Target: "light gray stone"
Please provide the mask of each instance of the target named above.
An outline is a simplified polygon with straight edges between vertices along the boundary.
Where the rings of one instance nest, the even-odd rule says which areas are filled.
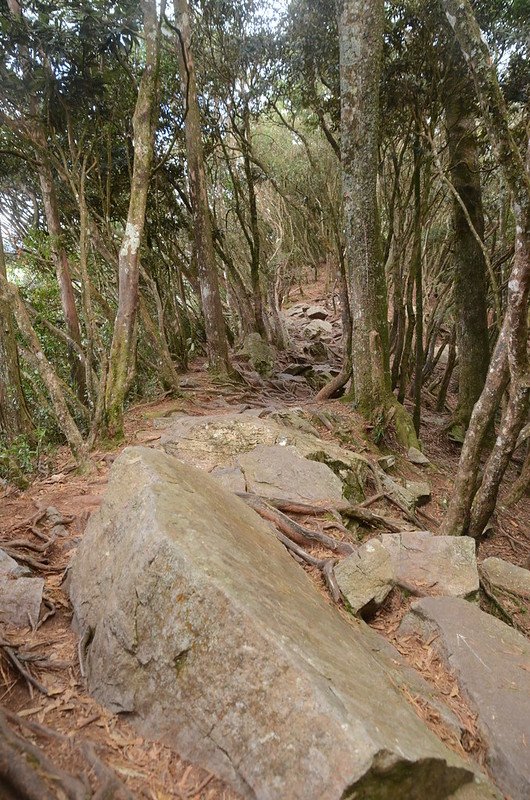
[[[429,501],[431,494],[431,485],[426,481],[406,481],[405,486],[408,491],[412,493],[414,499],[413,504],[414,506],[421,505]]]
[[[266,497],[309,503],[328,502],[343,499],[342,482],[326,464],[305,459],[293,445],[279,446],[259,445],[252,450],[239,456],[237,460],[244,475],[247,491]]]
[[[337,583],[352,613],[362,612],[367,606],[374,610],[381,605],[391,590],[394,583],[393,576],[393,565],[387,549],[375,538],[361,545],[354,553],[336,564],[334,571]]]
[[[392,559],[396,583],[414,594],[421,596],[432,595],[444,595],[462,597],[469,597],[477,593],[479,588],[479,578],[475,553],[475,540],[470,537],[435,536],[427,531],[413,531],[396,534],[381,534],[380,539]]]
[[[315,319],[305,326],[303,330],[306,339],[313,339],[332,334],[333,329],[331,324],[326,320]]]
[[[313,319],[325,320],[329,315],[329,311],[325,308],[321,306],[316,305],[312,305],[307,309],[305,313],[308,318]]]
[[[410,462],[419,465],[429,465],[430,463],[429,459],[416,447],[410,447],[407,454],[407,457]]]
[[[0,578],[0,623],[21,627],[34,626],[38,621],[41,605],[44,580],[38,577],[15,577],[3,574]]]
[[[26,576],[31,574],[30,570],[26,567],[20,565],[2,549],[0,549],[0,578],[7,576],[13,577]]]
[[[484,560],[481,565],[481,570],[486,578],[493,588],[516,596],[528,601],[530,598],[530,571],[499,558],[491,557]]]
[[[100,510],[91,519],[70,571],[70,592],[78,625],[91,636],[84,655],[90,691],[112,710],[126,712],[145,734],[159,738],[227,780],[248,800],[376,800],[446,800],[474,778],[474,768],[449,749],[423,723],[379,663],[362,624],[353,625],[341,617],[314,586],[309,576],[293,561],[266,523],[242,502],[224,491],[212,478],[153,449],[125,448],[112,467],[108,491]]]
[[[426,598],[416,601],[400,626],[399,634],[416,633],[429,642],[457,679],[460,689],[477,715],[477,723],[488,749],[487,764],[499,787],[514,800],[527,800],[530,796],[530,762],[529,753],[530,731],[530,643],[527,638],[497,618],[483,612],[475,605],[457,598],[444,597],[440,598]]]

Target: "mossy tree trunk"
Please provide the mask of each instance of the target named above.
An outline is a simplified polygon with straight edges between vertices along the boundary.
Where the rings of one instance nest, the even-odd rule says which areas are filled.
[[[178,32],[177,50],[179,62],[181,89],[185,105],[185,132],[189,189],[194,225],[194,239],[201,299],[205,328],[209,364],[213,372],[223,375],[231,373],[225,324],[224,322],[217,269],[207,188],[207,180],[204,159],[200,111],[198,102],[195,69],[191,44],[191,15],[188,0],[174,0],[175,19]]]
[[[392,410],[399,439],[408,444],[417,443],[413,427],[402,407],[397,404],[391,390],[387,309],[387,294],[380,223],[376,194],[380,129],[380,102],[379,97],[382,68],[384,21],[384,0],[338,0],[340,51],[341,153],[347,262],[352,328],[352,365],[355,402],[360,411],[370,418],[375,412]]]
[[[119,254],[118,305],[110,353],[105,402],[105,423],[107,435],[112,438],[120,438],[123,433],[123,415],[125,398],[130,384],[130,377],[134,372],[140,265],[139,260],[140,246],[143,234],[157,117],[157,95],[159,52],[159,29],[155,0],[141,0],[144,23],[145,53],[145,66],[139,86],[133,120],[134,150],[133,166],[127,222]]]
[[[454,187],[467,211],[467,216],[457,198],[453,199],[454,242],[453,247],[454,276],[453,291],[459,360],[458,377],[458,403],[454,416],[454,422],[467,428],[473,408],[482,391],[489,364],[489,350],[486,287],[486,266],[483,252],[469,223],[468,217],[480,239],[484,239],[484,219],[481,188],[478,145],[475,133],[476,121],[473,105],[473,88],[470,80],[465,78],[466,65],[459,51],[452,53],[450,65],[453,79],[447,82],[444,99],[451,178]]]

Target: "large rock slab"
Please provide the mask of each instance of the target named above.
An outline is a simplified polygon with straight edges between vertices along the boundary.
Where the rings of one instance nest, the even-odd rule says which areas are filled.
[[[495,589],[515,596],[530,602],[530,571],[499,558],[491,557],[484,560],[481,565],[481,571],[491,586]]]
[[[429,640],[456,678],[462,691],[477,714],[477,723],[488,747],[488,765],[499,787],[514,800],[527,800],[530,796],[530,642],[522,635],[498,619],[482,611],[476,606],[461,599],[445,597],[441,598],[426,598],[416,601],[400,626],[399,633],[417,632],[424,640]]]
[[[364,482],[368,470],[366,460],[363,456],[321,439],[309,431],[307,420],[290,410],[274,412],[276,418],[260,416],[260,410],[245,411],[247,412],[204,416],[179,415],[166,420],[160,440],[161,447],[169,454],[203,469],[210,471],[220,466],[237,466],[237,456],[250,451],[259,445],[293,445],[303,457],[328,465],[343,483],[344,496],[358,501],[364,499]]]
[[[335,577],[340,590],[351,612],[356,614],[367,608],[374,610],[383,603],[394,585],[394,571],[390,556],[386,548],[376,539],[372,539],[359,547],[354,553],[338,562],[334,569]]]
[[[237,461],[245,477],[247,491],[266,497],[284,499],[301,502],[314,503],[338,500],[343,501],[342,482],[327,465],[304,458],[294,446],[288,445],[283,446],[277,445],[270,446],[259,445],[252,450],[238,457]]]
[[[295,563],[262,519],[208,476],[153,449],[126,448],[112,466],[109,487],[101,509],[92,517],[71,569],[70,592],[77,622],[88,642],[84,657],[90,691],[112,710],[125,712],[146,734],[163,739],[185,755],[224,777],[246,798],[257,800],[377,800],[439,800],[457,796],[461,787],[475,780],[472,767],[444,746],[414,712],[373,653],[373,635],[364,640],[364,626],[348,623],[321,595],[303,569]],[[479,786],[479,797],[488,798],[487,788]]]
[[[475,553],[475,540],[470,537],[435,536],[427,531],[414,531],[395,534],[381,534],[380,539],[392,559],[396,583],[416,595],[444,595],[462,597],[470,597],[477,593],[479,588],[479,578]]]

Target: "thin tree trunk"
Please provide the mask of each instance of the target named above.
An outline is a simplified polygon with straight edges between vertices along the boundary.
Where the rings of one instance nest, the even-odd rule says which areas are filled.
[[[474,408],[463,448],[451,502],[442,526],[442,533],[464,533],[467,528],[476,536],[481,534],[494,507],[500,483],[526,417],[528,401],[527,309],[530,282],[530,189],[529,146],[525,165],[509,127],[507,110],[492,61],[468,0],[441,0],[442,7],[459,43],[473,78],[476,91],[494,150],[514,199],[514,212],[516,227],[516,243],[514,264],[508,285],[507,310],[481,395]],[[499,406],[508,378],[510,382],[509,400],[502,419],[500,431],[485,468],[483,481],[479,491],[477,476],[483,438]]]
[[[458,403],[454,416],[454,422],[467,428],[473,408],[483,388],[489,364],[489,348],[486,291],[486,268],[484,254],[471,229],[461,204],[454,198],[453,203],[454,237],[454,271],[453,290],[459,359]],[[456,84],[453,79],[448,84],[444,99],[452,183],[467,211],[473,227],[480,238],[484,238],[484,218],[482,204],[478,147],[475,132],[476,121],[470,103],[470,95],[472,88],[467,80]],[[451,68],[458,77],[464,73],[466,68],[461,54],[451,55]]]
[[[215,372],[222,374],[231,373],[226,332],[223,315],[213,240],[202,140],[200,111],[198,103],[195,70],[191,45],[191,15],[188,0],[174,0],[175,19],[178,30],[178,39],[177,46],[181,86],[185,104],[185,129],[189,190],[193,216],[197,265],[210,368]]]
[[[26,403],[21,381],[19,358],[15,334],[15,321],[7,297],[4,292],[0,291],[0,431],[8,442],[20,435],[30,433],[34,427]],[[7,280],[6,268],[1,226],[0,224],[0,277]]]
[[[159,30],[155,0],[141,0],[144,23],[146,58],[144,71],[140,83],[133,120],[134,154],[129,206],[126,227],[119,254],[119,276],[118,305],[110,354],[105,401],[105,419],[108,436],[119,439],[123,433],[123,415],[125,398],[130,382],[130,375],[134,373],[134,363],[136,348],[136,321],[138,306],[139,272],[139,251],[143,233],[157,116],[157,93],[159,50]]]

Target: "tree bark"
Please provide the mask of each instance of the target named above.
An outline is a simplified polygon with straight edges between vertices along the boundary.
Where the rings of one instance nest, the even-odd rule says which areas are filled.
[[[453,202],[454,245],[454,276],[453,291],[459,359],[458,382],[458,403],[454,416],[454,423],[468,426],[473,408],[483,388],[489,364],[489,349],[486,292],[486,266],[483,252],[471,229],[461,204],[454,197]],[[467,211],[470,220],[478,236],[484,238],[484,224],[477,140],[475,134],[476,121],[470,98],[473,89],[469,80],[453,80],[448,81],[444,99],[447,135],[452,183]],[[466,67],[460,53],[452,53],[451,58],[451,72],[456,77],[465,74]]]
[[[368,415],[386,403],[391,393],[387,320],[387,299],[379,218],[376,195],[380,119],[379,108],[379,86],[382,68],[384,17],[383,0],[366,3],[361,0],[342,0],[339,18],[341,100],[341,143],[346,240],[352,321],[352,357],[355,400],[360,410]],[[370,342],[377,342],[376,352],[371,352]]]
[[[198,102],[195,70],[191,42],[191,18],[188,0],[174,0],[175,19],[178,31],[177,50],[178,54],[181,88],[185,104],[185,129],[189,190],[193,216],[195,244],[200,291],[207,343],[208,357],[210,368],[215,372],[221,374],[231,373],[226,332],[223,316],[215,254],[207,189],[207,182],[203,151],[200,110]]]
[[[126,227],[119,254],[119,274],[118,305],[110,354],[105,403],[105,419],[107,434],[112,438],[120,438],[123,434],[123,415],[125,398],[130,384],[129,378],[134,371],[134,363],[136,348],[136,322],[138,306],[139,271],[139,252],[143,233],[157,116],[157,96],[159,49],[159,29],[155,0],[142,0],[146,57],[144,70],[140,83],[133,120],[134,154],[129,206]]]

